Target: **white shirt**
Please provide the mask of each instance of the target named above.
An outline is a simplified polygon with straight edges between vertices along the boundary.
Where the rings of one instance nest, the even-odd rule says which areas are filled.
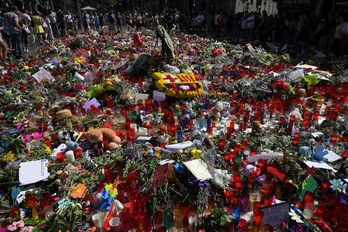
[[[31,24],[31,18],[28,14],[24,13],[21,13],[21,17],[25,22],[28,26],[29,25]]]

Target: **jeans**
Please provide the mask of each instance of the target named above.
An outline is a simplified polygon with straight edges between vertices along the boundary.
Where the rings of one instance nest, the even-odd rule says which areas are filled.
[[[22,57],[23,55],[23,47],[21,35],[20,33],[11,33],[10,36],[11,43],[12,49],[15,49],[15,54],[13,54],[17,57]]]

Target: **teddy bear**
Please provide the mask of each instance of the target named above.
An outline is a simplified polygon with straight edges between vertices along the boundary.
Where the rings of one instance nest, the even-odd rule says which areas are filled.
[[[95,144],[98,146],[102,146],[103,142],[106,141],[108,142],[109,150],[113,150],[120,147],[121,143],[121,141],[120,137],[118,137],[115,131],[109,128],[94,128],[96,129],[92,129],[86,132],[85,133],[87,139],[90,143]]]
[[[209,112],[209,117],[213,119],[213,120],[217,120],[220,119],[221,115],[222,110],[223,112],[224,107],[223,102],[219,101],[218,100],[215,104],[215,105]]]

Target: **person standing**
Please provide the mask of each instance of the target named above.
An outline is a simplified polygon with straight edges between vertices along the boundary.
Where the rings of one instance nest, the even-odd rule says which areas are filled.
[[[7,43],[3,40],[2,35],[0,32],[0,61],[1,61],[3,66],[6,66],[10,64],[5,61],[7,60],[8,48]],[[0,30],[1,32],[4,28],[3,25],[0,25]]]
[[[43,18],[44,22],[43,24],[44,26],[44,39],[47,40],[53,40],[54,38],[51,26],[51,23],[49,18],[49,14],[47,13],[45,13]]]
[[[44,44],[43,43],[43,37],[44,31],[43,24],[44,22],[39,11],[37,11],[33,14],[35,15],[32,17],[34,28],[33,27],[34,34],[38,37],[40,45]]]
[[[66,36],[66,25],[64,17],[64,15],[61,9],[59,9],[57,13],[57,21],[59,33],[60,36]]]
[[[109,32],[110,34],[115,33],[115,26],[116,20],[116,16],[113,10],[111,10],[108,15],[109,28]]]
[[[94,26],[95,29],[98,33],[100,30],[100,24],[99,15],[96,11],[93,16]]]
[[[247,17],[247,38],[249,41],[253,41],[254,39],[254,33],[255,19],[254,12],[250,12]]]
[[[90,21],[89,14],[86,13],[88,12],[83,12],[82,18],[82,22],[83,28],[85,33],[88,34],[90,30],[89,31],[90,27],[89,29]]]
[[[24,52],[28,53],[29,52],[28,45],[29,41],[28,41],[30,33],[29,26],[27,23],[27,21],[22,18],[21,12],[18,11],[16,12],[19,17],[19,25],[21,26],[22,30],[21,36],[23,45]]]
[[[73,28],[73,17],[70,11],[68,10],[66,15],[65,18],[66,26],[68,31],[72,30]]]
[[[9,32],[11,43],[12,49],[16,50],[15,51],[15,55],[17,59],[21,59],[23,56],[23,48],[21,35],[22,31],[21,25],[20,27],[19,22],[19,18],[17,14],[15,12],[19,11],[17,10],[19,9],[15,6],[13,4],[10,8],[10,11],[4,14],[5,27],[9,30]]]
[[[54,38],[60,37],[59,36],[59,32],[57,20],[57,16],[56,12],[51,11],[51,9],[48,9],[48,15],[50,22],[51,27]]]

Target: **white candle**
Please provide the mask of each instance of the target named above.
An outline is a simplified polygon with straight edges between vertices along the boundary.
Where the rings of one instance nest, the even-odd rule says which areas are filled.
[[[73,151],[67,151],[65,154],[67,161],[67,162],[71,163],[75,161],[75,156]]]

